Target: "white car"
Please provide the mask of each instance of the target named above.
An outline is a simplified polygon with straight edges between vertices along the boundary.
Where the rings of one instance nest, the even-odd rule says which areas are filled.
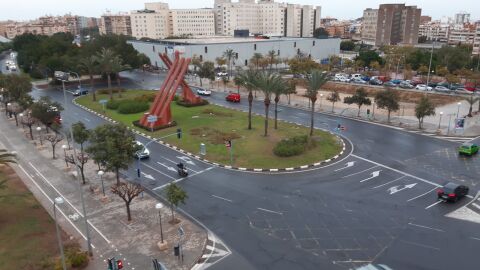
[[[359,78],[354,78],[350,81],[353,83],[358,84],[367,84],[367,82]]]
[[[346,77],[341,76],[339,77],[335,77],[334,81],[335,79],[335,81],[344,82],[350,82],[350,79]]]
[[[416,86],[417,91],[418,90],[427,91],[431,91],[432,89],[433,88],[424,84],[420,84]]]
[[[207,89],[199,88],[198,87],[196,91],[198,95],[206,96],[210,96],[211,95],[211,91]]]
[[[351,76],[352,80],[355,79],[362,79],[363,75],[362,77],[362,74],[352,74]]]
[[[440,92],[447,92],[447,93],[451,91],[449,88],[442,86],[436,86],[434,90]]]
[[[228,76],[228,73],[224,72],[221,72],[217,73],[217,76],[220,77],[224,76]]]
[[[135,157],[138,159],[144,159],[149,158],[150,152],[148,148],[146,148],[144,144],[138,141],[135,141],[136,144],[140,150],[139,150],[135,153]]]

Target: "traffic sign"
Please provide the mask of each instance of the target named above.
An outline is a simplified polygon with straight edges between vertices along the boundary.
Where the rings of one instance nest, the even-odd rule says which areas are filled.
[[[147,118],[147,122],[149,123],[153,123],[157,121],[158,119],[158,117],[154,115],[149,115]]]
[[[103,99],[99,100],[100,105],[101,104],[105,104],[108,103],[108,100],[106,99]]]

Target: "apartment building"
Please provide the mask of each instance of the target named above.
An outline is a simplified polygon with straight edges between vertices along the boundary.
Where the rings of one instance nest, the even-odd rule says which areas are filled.
[[[474,55],[480,55],[480,24],[477,24],[476,27],[475,35],[474,39],[474,43],[472,53]]]
[[[366,44],[374,46],[405,44],[413,45],[418,43],[418,34],[421,14],[421,10],[415,6],[407,6],[404,4],[381,4],[378,9],[366,9],[364,12],[364,17],[362,33],[362,41]]]
[[[169,28],[169,9],[168,4],[159,2],[157,3],[145,3],[145,9],[143,10],[131,11],[130,16],[131,25],[132,31],[132,36],[138,39],[143,38],[149,38],[160,39],[165,38],[171,35],[171,32]]]
[[[213,9],[172,9],[169,13],[169,24],[171,35],[176,36],[182,36],[189,35],[197,37],[207,37],[215,35],[215,13]]]
[[[120,14],[105,14],[101,16],[99,28],[99,32],[104,35],[109,34],[113,34],[126,35],[131,36],[132,34],[131,19],[129,14],[118,13]]]
[[[473,45],[474,43],[475,38],[476,34],[476,29],[474,28],[464,27],[466,28],[454,28],[450,30],[448,40],[448,44],[452,45],[461,44],[468,44]]]
[[[436,41],[445,43],[447,42],[449,37],[450,25],[448,24],[443,23],[439,21],[434,21],[432,22],[428,22],[420,25],[419,28],[419,37],[423,37],[422,36],[426,37],[427,42],[428,41]]]
[[[461,25],[470,23],[470,14],[465,12],[461,12],[456,14],[455,13],[454,22],[456,25]]]

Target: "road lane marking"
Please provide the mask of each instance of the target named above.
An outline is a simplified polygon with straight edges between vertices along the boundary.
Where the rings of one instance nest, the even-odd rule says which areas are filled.
[[[194,176],[210,170],[214,168],[216,168],[212,166],[205,169],[196,173],[190,175],[186,177],[181,178],[174,180],[171,182],[157,187],[152,189],[154,191],[159,190],[157,189],[162,189],[169,185],[171,183],[177,183],[184,180]]]
[[[401,242],[412,245],[425,248],[431,249],[439,251],[441,249],[431,246],[422,244],[414,242],[412,242],[404,240],[400,240]]]
[[[85,119],[88,123],[89,122],[91,121],[87,118],[84,118],[84,121]]]
[[[446,232],[443,230],[431,227],[425,226],[426,225],[421,225],[409,222],[408,225],[417,227],[427,229],[436,231],[441,232]]]
[[[179,164],[174,161],[164,157],[161,157],[164,159],[176,165]],[[192,167],[188,167],[187,170],[190,170],[196,173],[197,172],[199,172],[190,168]]]
[[[160,173],[165,176],[173,180],[177,179],[173,177],[167,174],[166,174],[159,170],[155,169],[155,168],[148,165],[144,163],[140,163],[143,165],[159,173]]]
[[[428,180],[421,178],[405,172],[401,171],[385,165],[379,163],[365,158],[359,156],[354,154],[350,154],[353,156],[357,158],[385,168],[393,171],[410,177],[416,179],[425,183],[427,183],[436,187],[440,187],[442,186],[438,184]]]
[[[467,197],[471,199],[475,198],[474,197],[470,195],[464,195]]]
[[[433,189],[426,192],[422,194],[412,198],[406,201],[409,202],[411,201],[419,198],[426,195],[431,192],[437,189],[436,187],[434,188]]]
[[[476,204],[477,203],[472,203],[472,207],[473,206],[478,209],[480,209],[480,205]]]
[[[355,175],[365,172],[372,169],[376,167],[377,167],[379,166],[374,166],[365,170],[363,170],[359,172],[354,173],[346,176],[341,177],[344,178],[345,178]]]
[[[480,238],[473,237],[469,237],[474,240],[480,241]]]
[[[444,202],[441,200],[438,201],[426,207],[425,209],[428,209],[438,204]]]
[[[18,166],[25,174],[43,194],[52,205],[53,205],[53,201],[39,185],[26,171],[20,164]],[[67,216],[58,206],[57,209],[65,218],[73,227],[86,241],[87,239],[86,237],[80,230]],[[94,248],[96,247],[92,244],[91,243],[92,248]]]
[[[262,208],[257,208],[257,209],[265,212],[272,213],[280,215],[283,215],[283,213],[275,211]]]
[[[353,160],[352,162],[348,162],[345,166],[345,167],[338,169],[334,170],[336,171],[340,171],[351,167],[354,166],[355,162]]]
[[[390,195],[392,195],[399,192],[407,189],[411,189],[417,185],[417,183],[412,183],[414,184],[405,185],[404,184],[402,188],[401,185],[397,186],[390,187],[388,190],[390,193]]]
[[[371,173],[371,177],[364,179],[360,181],[362,183],[366,181],[370,180],[379,176],[381,171],[380,169],[379,171],[375,171]]]
[[[222,200],[227,201],[232,203],[233,201],[229,199],[226,199],[226,198],[214,195],[211,195],[212,197],[217,198]]]
[[[399,180],[405,177],[406,176],[402,176],[394,180],[390,181],[386,183],[372,188],[373,189],[375,189],[389,184]]]

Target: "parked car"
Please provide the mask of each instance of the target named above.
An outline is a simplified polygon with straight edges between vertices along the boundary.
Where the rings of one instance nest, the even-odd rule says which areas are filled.
[[[394,270],[386,265],[382,264],[367,264],[369,265],[362,266],[358,268],[354,269],[357,270]]]
[[[218,72],[217,75],[218,77],[227,76],[228,76],[228,73],[224,72]]]
[[[233,102],[235,103],[240,102],[240,94],[236,93],[231,93],[226,96],[226,101]]]
[[[464,86],[464,85],[456,83],[452,84],[451,84],[449,88],[452,90],[455,90],[459,88],[463,88]]]
[[[424,84],[420,84],[416,86],[415,89],[425,91],[431,91],[433,88]]]
[[[383,85],[387,87],[397,87],[397,84],[394,83],[390,81],[387,82],[383,84]]]
[[[359,78],[355,78],[351,80],[352,83],[359,84],[367,84],[367,82]]]
[[[413,89],[414,87],[413,85],[408,82],[404,81],[400,83],[399,86],[400,88],[407,89]]]
[[[464,88],[457,88],[456,90],[455,88],[455,93],[460,94],[472,94],[472,92],[467,90]]]
[[[389,81],[395,84],[398,85],[403,82],[401,81],[403,80],[395,79],[393,80],[391,80]]]
[[[334,80],[338,80],[340,78],[344,78],[342,77],[348,78],[348,75],[344,73],[338,73],[334,75]]]
[[[196,88],[196,91],[198,95],[206,96],[210,96],[211,95],[211,91],[207,89],[201,88],[197,87],[199,88]]]
[[[79,89],[78,89],[73,92],[73,96],[77,96],[86,95],[90,92],[87,89],[81,88]]]
[[[352,74],[351,77],[352,81],[354,79],[361,79],[363,75],[361,74]]]
[[[433,89],[436,91],[439,92],[449,93],[451,90],[448,88],[444,86],[439,85]]]
[[[460,155],[466,155],[471,156],[475,154],[479,151],[479,146],[475,144],[469,143],[463,143],[458,149]]]
[[[350,82],[350,79],[348,77],[344,77],[340,76],[342,77],[335,77],[334,81],[335,79],[335,81],[344,82]]]
[[[136,144],[138,149],[140,149],[136,152],[135,153],[135,157],[138,159],[144,159],[149,158],[149,156],[150,152],[148,148],[146,148],[144,144],[138,141],[135,141],[135,145]]]
[[[442,200],[455,202],[459,200],[461,198],[467,195],[469,191],[468,187],[463,185],[459,185],[451,182],[447,182],[447,183],[437,190],[437,198]]]
[[[434,82],[430,82],[429,81],[428,86],[434,88],[439,85],[437,84],[439,83]]]
[[[376,78],[384,83],[390,81],[390,78],[386,76],[380,76],[376,77]]]
[[[368,82],[372,79],[368,76],[362,76],[361,79],[367,82]]]
[[[424,82],[419,79],[412,79],[410,83],[415,86],[416,86],[420,84],[424,84]]]
[[[368,82],[372,85],[381,85],[384,83],[380,80],[376,79],[372,79]]]

